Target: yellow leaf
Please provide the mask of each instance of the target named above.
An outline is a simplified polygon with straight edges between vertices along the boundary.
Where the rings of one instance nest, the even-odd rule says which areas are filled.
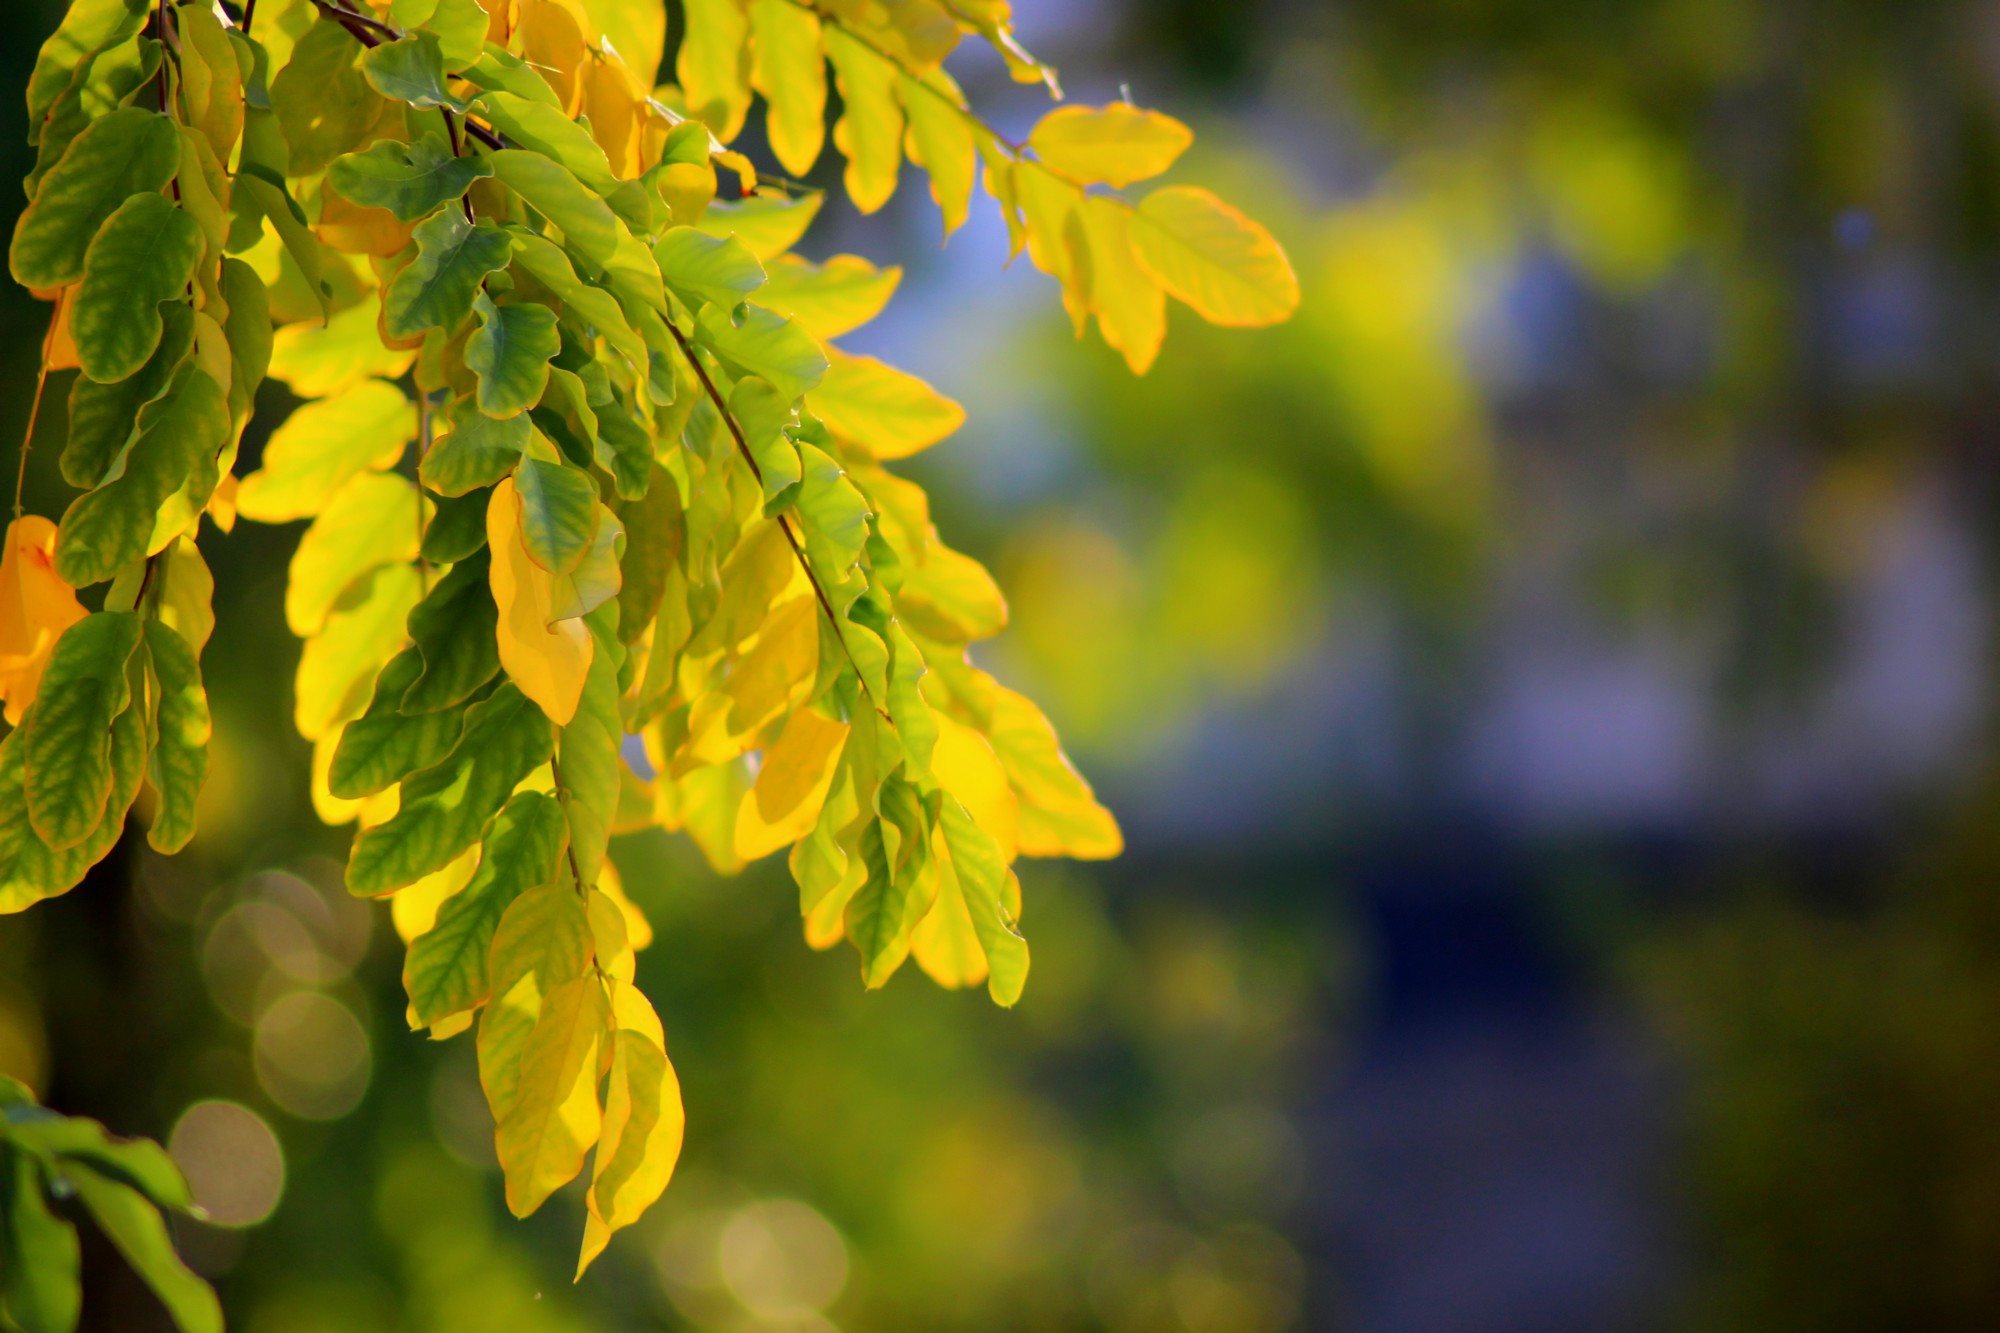
[[[813,11],[789,0],[753,0],[750,16],[753,31],[752,85],[768,102],[767,131],[773,152],[788,173],[801,178],[811,171],[824,146],[827,91],[820,19]]]
[[[376,292],[370,293],[325,324],[307,320],[301,324],[287,324],[277,332],[270,345],[270,378],[285,381],[300,398],[326,398],[375,375],[390,381],[409,368],[417,353],[383,346],[375,324],[383,310]]]
[[[321,633],[306,643],[296,675],[294,719],[301,737],[316,740],[337,724],[358,715],[365,706],[377,672],[404,643],[406,615],[423,594],[417,570],[398,563],[378,570],[355,605],[330,614]]]
[[[990,969],[956,875],[942,849],[942,834],[936,836],[940,848],[937,858],[942,869],[938,895],[933,907],[911,934],[911,952],[921,969],[937,984],[948,989],[960,989],[985,981]]]
[[[600,890],[593,888],[586,894],[586,910],[597,966],[606,975],[617,980],[629,982],[633,979],[636,963],[634,948],[629,939],[624,911],[619,902]]]
[[[1236,327],[1259,327],[1286,321],[1296,309],[1301,295],[1298,281],[1288,258],[1268,231],[1208,191],[1190,187],[1169,187],[1150,194],[1137,209],[1131,226],[1137,261],[1171,294],[1215,324]]]
[[[336,251],[385,259],[395,255],[411,243],[412,225],[400,221],[386,209],[359,205],[347,199],[329,185],[322,186],[320,214],[316,232],[321,242]]]
[[[582,0],[591,24],[614,49],[639,87],[650,89],[657,80],[666,39],[666,14],[664,5],[648,3],[635,4],[628,0]]]
[[[818,820],[850,727],[803,706],[793,712],[776,740],[765,753],[753,789],[745,796],[738,814],[734,837],[736,854],[745,861],[756,860],[793,843],[810,832]]]
[[[580,618],[554,620],[555,581],[530,558],[520,529],[520,503],[511,476],[495,487],[487,510],[487,533],[491,553],[490,584],[499,614],[497,633],[500,660],[510,679],[558,725],[567,725],[576,711],[594,652],[594,642]]]
[[[62,370],[80,368],[80,362],[71,327],[71,316],[77,285],[72,284],[61,289],[55,296],[56,308],[52,315],[52,326],[49,334],[45,362],[46,368],[51,373]]]
[[[975,139],[969,121],[961,112],[963,97],[955,82],[941,68],[927,73],[921,81],[904,76],[897,85],[908,122],[908,152],[911,159],[930,174],[932,195],[942,214],[946,239],[966,222],[977,165]]]
[[[293,633],[303,638],[317,634],[343,594],[356,582],[384,564],[416,559],[423,515],[418,489],[394,473],[364,473],[345,484],[303,534],[290,563],[285,604],[286,620]]]
[[[467,886],[477,866],[479,850],[476,845],[443,868],[424,877],[396,892],[391,899],[391,916],[399,935],[407,945],[431,929],[444,902]]]
[[[686,831],[716,873],[730,876],[742,870],[744,862],[734,852],[734,833],[742,799],[751,786],[746,760],[741,757],[714,767],[699,769],[679,779],[662,776],[655,784],[655,816],[661,826],[669,831]]]
[[[985,737],[941,711],[936,714],[938,735],[932,758],[932,772],[942,788],[958,800],[980,829],[993,839],[1006,863],[1016,858],[1020,819],[1019,804],[1008,782],[1007,772]]]
[[[53,569],[53,553],[58,533],[57,525],[42,516],[28,515],[17,518],[6,528],[4,553],[0,553],[0,699],[5,701],[5,721],[17,726],[38,692],[41,678],[61,634],[86,615],[73,590]]]
[[[1042,271],[1057,278],[1062,285],[1063,303],[1079,336],[1085,331],[1089,313],[1087,269],[1080,271],[1076,260],[1088,257],[1077,253],[1073,239],[1072,222],[1082,197],[1073,186],[1030,163],[1022,163],[1012,172],[1031,262]]]
[[[1110,859],[1122,854],[1123,839],[1115,819],[1096,800],[1089,786],[1061,751],[1055,733],[1040,709],[1023,696],[998,686],[994,692],[991,729],[986,733],[1020,801],[1018,849],[1029,856]]]
[[[477,1041],[480,1079],[497,1121],[506,1119],[514,1106],[524,1046],[541,1013],[543,996],[570,980],[587,974],[594,952],[583,899],[572,884],[556,883],[524,891],[506,908],[489,947],[488,974],[492,999],[482,1017]]]
[[[623,917],[626,937],[633,951],[644,951],[654,940],[653,927],[641,908],[629,898],[622,886],[622,880],[614,864],[608,858],[600,869],[596,888],[617,905]],[[621,774],[630,771],[621,767]]]
[[[541,1000],[535,1023],[522,1046],[511,1105],[497,1124],[496,1149],[504,1175],[507,1204],[517,1218],[532,1214],[555,1189],[577,1176],[586,1153],[598,1140],[603,1118],[597,1095],[599,1050],[610,1033],[603,982],[592,972],[554,986]]]
[[[819,644],[818,603],[807,595],[793,598],[775,607],[759,632],[755,644],[733,665],[728,680],[721,688],[704,691],[695,701],[688,722],[689,739],[673,774],[677,778],[692,768],[722,764],[748,751],[760,731],[801,699],[816,677]]]
[[[847,159],[844,185],[860,212],[870,215],[888,202],[897,187],[902,157],[904,126],[902,106],[894,94],[898,70],[839,27],[826,30],[826,51],[835,69],[844,109],[834,131],[835,145]]]
[[[265,448],[261,468],[243,479],[238,494],[238,511],[252,520],[274,523],[309,517],[319,512],[340,485],[363,470],[392,468],[416,433],[416,406],[395,386],[371,378],[333,397],[305,404],[273,432]]]
[[[1089,250],[1091,305],[1106,343],[1122,353],[1134,374],[1143,375],[1151,368],[1166,334],[1165,296],[1160,284],[1135,259],[1131,231],[1132,210],[1118,202],[1095,195],[1084,199],[1079,216]]]
[[[659,1021],[642,994],[622,982],[611,983],[614,1031],[602,1132],[586,1202],[587,1216],[577,1276],[601,1253],[613,1232],[634,1222],[660,1197],[671,1180],[682,1146],[686,1122],[678,1078],[666,1054]]]
[[[902,269],[895,267],[880,269],[856,255],[837,255],[819,265],[785,253],[765,263],[767,282],[754,293],[755,303],[794,320],[821,343],[843,335],[871,321],[882,311],[900,283]]]
[[[1117,102],[1098,109],[1073,104],[1051,111],[1037,124],[1027,142],[1042,162],[1081,185],[1106,184],[1119,189],[1168,171],[1191,144],[1194,136],[1186,125],[1165,114]]]
[[[812,411],[839,437],[878,459],[902,458],[920,452],[955,432],[965,422],[965,409],[918,378],[871,358],[830,351],[828,372],[807,398]]]
[[[553,89],[565,114],[574,115],[578,106],[579,89],[578,68],[586,60],[583,28],[576,11],[560,0],[518,0],[515,49]]]
[[[579,76],[583,112],[588,119],[593,137],[603,149],[615,175],[627,180],[637,176],[642,168],[644,128],[650,113],[646,103],[646,92],[622,62],[611,59],[586,59]]]
[[[214,583],[212,575],[193,538],[182,537],[164,551],[157,562],[155,577],[161,588],[157,604],[160,619],[178,632],[199,658],[213,630],[215,621],[212,605]]]
[[[748,21],[739,0],[683,0],[686,23],[676,64],[689,111],[725,143],[734,140],[741,129],[751,98],[747,76]]]

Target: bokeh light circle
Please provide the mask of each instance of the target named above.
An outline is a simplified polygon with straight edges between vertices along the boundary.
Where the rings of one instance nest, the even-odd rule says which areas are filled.
[[[372,1057],[367,1034],[351,1010],[334,998],[312,991],[294,991],[270,1004],[257,1021],[254,1045],[256,1073],[265,1092],[285,1111],[305,1119],[328,1120],[340,1118],[355,1108],[366,1090],[372,1069]]]
[[[848,1278],[848,1250],[839,1232],[820,1213],[800,1201],[779,1199],[754,1202],[738,1210],[723,1228],[718,1241],[720,1270],[728,1288],[747,1309],[768,1317],[796,1315],[824,1309],[838,1297]]]
[[[213,1225],[235,1228],[252,1226],[263,1221],[275,1210],[285,1187],[285,1164],[282,1149],[273,1131],[255,1112],[232,1101],[210,1100],[195,1103],[185,1110],[169,1135],[168,1152],[187,1180],[195,1200]]]

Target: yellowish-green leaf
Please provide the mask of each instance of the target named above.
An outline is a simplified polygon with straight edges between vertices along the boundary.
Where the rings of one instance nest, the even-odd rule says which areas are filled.
[[[305,739],[314,740],[363,711],[374,677],[402,644],[406,616],[422,594],[418,571],[406,564],[383,566],[351,594],[351,603],[336,608],[319,634],[305,644],[296,675],[294,717],[296,728]]]
[[[476,106],[509,141],[552,160],[601,197],[615,194],[621,184],[601,148],[586,129],[571,120],[557,107],[500,90],[481,94]]]
[[[954,81],[941,68],[927,73],[921,81],[904,76],[899,80],[898,89],[908,122],[908,149],[911,160],[930,173],[932,194],[942,213],[944,233],[947,238],[966,222],[977,166],[975,140],[971,126],[962,111],[963,97]]]
[[[517,690],[504,685],[469,711],[463,735],[446,759],[403,780],[400,807],[392,819],[358,834],[349,857],[346,881],[351,892],[367,897],[392,892],[444,867],[479,840],[488,822],[498,813],[521,780],[550,757],[554,734],[540,711]]]
[[[0,741],[0,914],[19,912],[42,900],[67,892],[114,847],[123,831],[124,816],[144,779],[149,740],[142,712],[128,707],[113,721],[111,741],[112,791],[106,806],[107,817],[79,844],[61,852],[50,850],[34,832],[24,791],[23,732],[17,728]]]
[[[318,633],[340,598],[358,581],[382,565],[413,560],[417,555],[422,514],[418,492],[410,482],[392,473],[363,473],[346,482],[303,534],[290,563],[285,603],[286,620],[293,633],[304,639]]]
[[[834,131],[835,145],[847,159],[845,184],[850,197],[863,214],[874,213],[889,201],[897,186],[903,153],[904,121],[902,105],[896,97],[897,68],[837,26],[826,31],[826,52],[834,67],[844,109]]]
[[[358,303],[341,311],[325,324],[309,321],[290,324],[276,330],[268,374],[286,383],[300,399],[317,399],[336,395],[372,377],[394,380],[408,370],[417,352],[383,345],[378,331],[379,299],[372,291]]]
[[[396,386],[370,379],[335,396],[304,405],[273,432],[265,448],[261,468],[243,479],[236,499],[241,515],[262,522],[284,522],[317,514],[349,479],[365,470],[393,467],[417,432],[416,406]]]
[[[493,484],[516,469],[535,432],[526,415],[496,421],[479,411],[470,397],[454,404],[450,412],[451,432],[436,442],[419,465],[422,484],[443,496],[457,498]]]
[[[871,358],[835,353],[824,379],[808,400],[812,411],[839,437],[879,459],[903,458],[927,448],[955,432],[966,420],[963,408],[918,378]]]
[[[564,828],[560,808],[550,796],[525,791],[512,797],[486,833],[477,870],[464,889],[444,902],[433,927],[412,943],[405,961],[404,980],[415,1023],[426,1026],[486,1002],[490,995],[489,954],[502,916],[522,893],[555,884],[564,844]]]
[[[416,110],[448,109],[463,110],[465,106],[447,89],[443,51],[438,38],[429,32],[418,32],[367,50],[361,58],[361,69],[373,88],[384,97],[403,101]]]
[[[223,1333],[223,1320],[220,1305],[213,1291],[180,1261],[160,1212],[144,1195],[124,1182],[78,1162],[66,1173],[83,1205],[100,1228],[167,1309],[181,1333]]]
[[[401,712],[398,705],[425,668],[421,654],[413,646],[398,653],[380,670],[367,711],[340,729],[325,784],[333,797],[348,800],[360,799],[392,786],[410,774],[441,762],[457,743],[464,730],[464,710],[448,707],[432,711]]]
[[[728,311],[713,305],[703,307],[697,322],[696,340],[715,353],[734,374],[760,376],[788,398],[796,398],[815,388],[826,374],[827,360],[818,343],[796,323],[752,303],[740,307],[735,319]]]
[[[520,415],[542,398],[549,381],[550,362],[562,348],[555,313],[545,306],[528,301],[497,307],[483,292],[476,295],[474,306],[479,325],[465,344],[465,362],[477,377],[476,401],[482,413],[498,420]]]
[[[107,805],[113,792],[112,723],[132,702],[126,667],[140,641],[140,621],[129,612],[100,612],[72,625],[57,642],[34,703],[22,723],[25,799],[34,832],[52,851],[64,851],[84,841],[107,816]]]
[[[1256,328],[1284,321],[1297,309],[1300,286],[1287,256],[1267,230],[1208,191],[1190,187],[1171,187],[1151,193],[1140,205],[1130,228],[1138,262],[1171,294],[1217,325]]]
[[[512,1103],[497,1125],[496,1149],[504,1175],[508,1207],[519,1218],[533,1213],[552,1192],[579,1174],[586,1153],[599,1139],[603,1114],[597,1098],[598,1053],[611,1032],[603,982],[591,973],[557,985],[543,997],[535,1024],[522,1048]]]
[[[84,373],[100,383],[122,380],[138,371],[159,345],[163,329],[159,303],[183,295],[203,250],[203,238],[195,219],[159,194],[136,194],[112,214],[88,248],[82,281],[71,310],[71,332]]]
[[[113,577],[122,567],[149,554],[149,542],[160,507],[200,468],[214,469],[216,455],[228,439],[229,424],[226,404],[217,382],[191,364],[185,362],[165,394],[141,412],[136,436],[122,456],[122,471],[113,479],[73,501],[63,518],[55,552],[56,571],[71,585],[79,587]]]
[[[459,210],[445,209],[416,227],[413,234],[419,253],[392,281],[383,299],[383,328],[394,338],[411,338],[434,326],[452,332],[470,315],[474,296],[487,274],[506,267],[512,251],[506,234],[489,222],[469,223]]]
[[[334,161],[328,172],[328,181],[341,196],[363,207],[384,209],[403,222],[416,222],[443,204],[459,199],[475,180],[494,175],[494,165],[488,157],[454,155],[442,135],[425,134],[407,143],[382,139],[360,153],[348,154]]]
[[[683,0],[686,23],[677,60],[677,70],[690,112],[705,123],[724,143],[734,140],[740,131],[752,96],[748,81],[748,19],[739,0]]]
[[[79,375],[69,397],[69,428],[61,459],[63,479],[82,490],[97,487],[134,434],[143,408],[166,392],[180,364],[194,347],[195,326],[192,308],[183,302],[172,302],[162,305],[163,331],[159,346],[139,373],[106,385]]]
[[[814,11],[787,0],[751,0],[750,17],[753,33],[752,85],[768,102],[767,131],[773,152],[787,173],[803,178],[816,163],[824,145],[827,90],[820,20]]]
[[[618,250],[620,229],[615,214],[601,198],[591,192],[572,170],[541,153],[510,148],[486,155],[499,179],[562,231],[569,248],[596,274],[611,266]]]
[[[172,179],[180,160],[180,142],[172,122],[163,116],[135,107],[114,110],[94,121],[76,137],[61,160],[41,179],[32,203],[18,220],[10,251],[10,270],[17,281],[32,289],[52,289],[76,281],[83,275],[86,251],[105,221],[133,195],[157,194]]]
[[[154,741],[147,776],[159,798],[148,833],[148,841],[158,852],[178,852],[194,836],[196,807],[208,767],[208,745],[212,732],[211,716],[195,651],[175,630],[159,620],[147,620],[143,627],[154,691]]]
[[[733,236],[744,244],[759,261],[768,262],[791,248],[804,234],[818,214],[824,196],[816,192],[790,196],[761,190],[748,199],[711,205],[696,225],[709,234],[721,237]]]
[[[901,281],[902,269],[895,267],[880,269],[856,255],[837,255],[818,265],[791,255],[782,255],[767,265],[768,282],[756,292],[757,303],[800,324],[812,337],[824,341],[845,335],[879,316]]]
[[[641,993],[623,981],[610,982],[614,1030],[601,1139],[596,1154],[578,1270],[579,1278],[617,1230],[632,1224],[659,1198],[671,1180],[681,1149],[686,1122],[678,1079],[666,1054],[658,1019]]]
[[[744,244],[732,237],[722,238],[692,227],[677,227],[669,229],[655,246],[653,253],[664,281],[693,308],[707,302],[729,311],[766,283],[765,269]]]

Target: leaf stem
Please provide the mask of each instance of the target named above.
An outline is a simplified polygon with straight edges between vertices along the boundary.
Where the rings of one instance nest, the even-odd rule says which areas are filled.
[[[25,433],[21,445],[12,513],[16,520],[24,514],[23,501],[28,459],[49,372],[49,360],[63,306],[63,298],[59,295],[52,306],[48,328],[43,341],[38,376]]]

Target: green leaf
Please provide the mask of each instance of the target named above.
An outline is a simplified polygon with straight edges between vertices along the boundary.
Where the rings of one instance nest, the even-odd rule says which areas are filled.
[[[112,792],[106,806],[107,816],[84,841],[62,852],[49,849],[34,831],[25,794],[23,729],[16,729],[0,742],[0,915],[20,911],[43,899],[67,892],[116,844],[123,830],[123,816],[136,796],[145,771],[149,740],[141,710],[127,708],[114,720],[111,740]]]
[[[406,30],[420,28],[437,36],[446,69],[461,69],[479,57],[484,47],[489,27],[489,17],[476,0],[392,0],[390,18]]]
[[[149,764],[149,778],[159,798],[148,836],[150,844],[160,852],[176,853],[192,838],[196,829],[196,805],[207,771],[212,722],[195,650],[174,629],[159,620],[148,620],[143,627],[155,689],[153,733],[154,744]]]
[[[483,549],[486,543],[485,514],[490,498],[489,486],[460,496],[440,499],[421,542],[421,557],[435,565],[451,565],[470,558]]]
[[[456,497],[493,485],[516,469],[532,437],[533,427],[524,415],[497,421],[479,412],[470,396],[453,404],[450,414],[452,432],[435,442],[420,464],[419,473],[424,485],[441,496]]]
[[[793,196],[764,192],[742,201],[718,202],[710,206],[697,225],[700,230],[718,237],[734,236],[746,246],[757,259],[767,263],[791,248],[804,235],[821,208],[824,196],[817,191]]]
[[[184,294],[205,246],[196,220],[161,195],[143,194],[133,196],[108,219],[87,252],[84,275],[71,312],[72,332],[84,374],[105,383],[123,380],[140,369],[158,346],[164,329],[158,303]]]
[[[564,820],[558,802],[541,793],[523,792],[512,797],[486,833],[477,870],[465,888],[444,902],[434,927],[411,944],[404,968],[405,985],[417,1024],[428,1025],[453,1014],[468,1010],[489,999],[488,955],[501,917],[522,892],[555,882],[564,846]]]
[[[751,453],[758,466],[764,498],[768,503],[802,479],[799,451],[785,433],[787,427],[796,423],[797,417],[793,401],[786,398],[765,381],[752,375],[739,380],[730,397],[730,412],[743,431]]]
[[[596,484],[587,473],[562,463],[527,456],[514,476],[520,499],[522,532],[529,556],[542,568],[556,575],[569,574],[579,566],[597,534],[599,519],[599,498]]]
[[[399,387],[377,380],[366,380],[345,392],[301,406],[274,431],[264,449],[261,468],[244,478],[238,493],[238,507],[243,516],[262,522],[283,522],[318,514],[346,483],[363,470],[393,467],[417,432],[416,407]]]
[[[734,374],[759,376],[792,400],[815,388],[826,373],[828,362],[817,342],[795,323],[752,303],[740,307],[734,319],[729,311],[713,305],[703,307],[697,322],[696,340],[713,351]]]
[[[61,1159],[85,1162],[101,1173],[137,1189],[159,1207],[186,1211],[193,1207],[192,1195],[178,1167],[160,1145],[147,1139],[124,1139],[111,1136],[100,1123],[85,1118],[49,1115],[10,1125],[10,1135],[35,1151]]]
[[[1029,950],[1005,907],[1009,872],[997,843],[980,828],[957,800],[947,796],[943,802],[939,824],[950,860],[950,868],[966,904],[989,968],[988,987],[992,1000],[1003,1007],[1012,1007],[1021,996],[1029,968]]]
[[[870,511],[866,500],[830,456],[810,444],[802,444],[798,446],[803,466],[803,479],[796,503],[802,522],[807,553],[825,578],[838,582],[858,558],[867,538],[867,523]]]
[[[42,178],[33,201],[17,222],[10,252],[10,269],[17,281],[33,289],[52,289],[75,281],[83,275],[86,251],[103,223],[133,194],[158,194],[174,176],[180,161],[180,142],[174,126],[166,117],[138,108],[120,108],[101,117],[79,134],[61,161]]]
[[[38,142],[41,123],[62,91],[70,84],[74,68],[85,54],[133,37],[144,23],[152,6],[145,0],[73,0],[55,31],[41,46],[27,83],[26,98],[31,143]]]
[[[200,465],[210,466],[228,438],[229,422],[221,388],[209,376],[190,363],[183,365],[165,394],[140,413],[137,436],[124,452],[122,473],[72,503],[62,519],[55,554],[56,571],[70,584],[80,587],[113,577],[121,567],[145,556],[157,512]]]
[[[48,1208],[40,1165],[30,1153],[12,1148],[0,1138],[0,1325],[26,1333],[72,1333],[78,1322],[81,1303],[79,1243],[74,1228]]]
[[[489,91],[475,99],[475,107],[509,141],[553,161],[601,197],[613,195],[623,184],[611,169],[603,150],[585,127],[571,120],[558,107],[503,91]]]
[[[614,598],[589,613],[585,623],[596,644],[576,715],[561,731],[558,749],[574,863],[585,884],[595,885],[607,853],[611,828],[616,816],[623,764],[619,754],[624,735],[620,712],[619,672],[625,655],[617,630],[618,604]]]
[[[692,308],[707,302],[730,311],[766,282],[766,271],[753,253],[734,237],[717,237],[691,226],[669,228],[652,250],[664,280]]]
[[[37,148],[35,166],[23,183],[27,198],[32,199],[42,177],[57,163],[73,141],[92,121],[124,104],[135,91],[156,77],[161,58],[160,44],[150,38],[132,41],[133,33],[127,31],[84,55],[74,69],[73,76],[39,123],[31,126],[30,140]]]
[[[431,213],[441,205],[461,198],[474,181],[493,175],[493,167],[485,157],[454,155],[441,135],[426,134],[406,144],[393,140],[381,140],[360,153],[348,154],[332,162],[327,178],[339,195],[360,206],[385,209],[404,222],[413,222]]]
[[[81,490],[97,486],[134,435],[143,408],[166,392],[176,371],[194,345],[194,311],[184,302],[168,302],[161,307],[164,325],[161,341],[150,360],[137,374],[107,385],[79,375],[69,397],[69,429],[60,462],[64,479]]]
[[[384,564],[413,560],[418,553],[421,513],[419,492],[412,483],[392,473],[365,472],[344,483],[303,534],[290,562],[285,601],[286,622],[293,633],[304,639],[318,633],[339,600],[353,585]]]
[[[521,1049],[512,1102],[505,1115],[496,1116],[496,1151],[502,1165],[508,1206],[517,1218],[529,1215],[557,1188],[574,1178],[601,1130],[601,1110],[595,1091],[599,1052],[611,1029],[603,983],[596,974],[586,973],[558,985],[543,995],[534,1025]]]
[[[628,643],[636,640],[657,617],[670,573],[678,568],[686,538],[685,523],[678,492],[662,468],[656,462],[646,494],[639,500],[622,500],[614,506],[627,535],[619,597],[621,637]]]
[[[515,263],[548,288],[563,302],[566,314],[590,327],[627,358],[634,370],[643,373],[650,361],[645,343],[625,317],[616,299],[603,289],[582,281],[562,249],[547,239],[517,227],[508,228],[515,251]]]
[[[361,57],[361,69],[371,86],[386,98],[403,101],[419,111],[444,108],[462,112],[467,105],[451,95],[446,85],[445,62],[439,39],[434,34],[421,32],[369,49]]]
[[[324,277],[325,265],[323,248],[312,230],[307,224],[297,203],[284,188],[282,179],[265,175],[267,168],[245,164],[235,177],[231,205],[241,211],[249,210],[269,220],[283,246],[319,304],[324,317],[331,317],[332,305],[328,283]]]
[[[546,79],[520,57],[497,45],[487,44],[481,55],[461,69],[462,76],[475,87],[485,92],[504,92],[526,100],[538,102],[560,112],[561,101]]]
[[[615,393],[611,401],[600,405],[596,413],[598,430],[594,458],[612,477],[616,494],[625,499],[639,498],[648,488],[655,457],[652,430],[644,417],[628,403],[627,395],[621,390]]]
[[[411,773],[432,766],[446,757],[462,735],[465,721],[464,710],[450,708],[414,714],[402,713],[399,702],[424,669],[421,653],[415,647],[403,649],[381,669],[368,710],[344,727],[329,769],[328,786],[334,796],[348,801],[363,798],[398,782]]]
[[[141,638],[139,620],[129,612],[99,612],[76,623],[58,640],[35,701],[23,720],[26,801],[35,832],[50,849],[61,852],[80,843],[104,821],[114,785],[111,750],[111,723],[131,702],[126,667]]]
[[[470,710],[464,734],[446,760],[412,775],[403,782],[400,811],[389,821],[363,831],[354,842],[346,872],[349,890],[361,896],[389,893],[447,865],[480,837],[483,829],[524,777],[552,755],[554,734],[542,710],[506,682],[493,695]]]
[[[539,152],[510,149],[487,154],[497,177],[558,228],[569,248],[598,274],[612,263],[619,244],[619,224],[608,204],[591,192],[572,170]]]
[[[417,226],[413,234],[419,253],[393,280],[384,298],[384,327],[392,337],[411,338],[434,326],[452,332],[470,315],[474,295],[488,274],[506,267],[512,250],[506,235],[491,223],[470,224],[457,210],[445,210]]]
[[[80,1163],[68,1175],[86,1209],[132,1267],[160,1299],[182,1333],[223,1333],[222,1311],[212,1290],[180,1262],[160,1213],[141,1193]]]
[[[421,674],[408,688],[398,705],[406,715],[451,707],[471,697],[500,671],[496,634],[498,613],[489,588],[489,559],[483,549],[455,565],[410,614],[408,629],[425,666]]]
[[[925,895],[926,870],[930,857],[928,830],[915,789],[907,782],[893,777],[883,783],[876,799],[884,815],[864,829],[859,846],[867,876],[845,909],[845,933],[861,955],[864,983],[871,989],[882,987],[908,955],[911,932],[934,901]]]
[[[550,362],[562,348],[555,313],[544,306],[528,302],[497,306],[482,292],[475,297],[474,308],[480,325],[466,342],[465,363],[477,376],[477,403],[482,413],[497,420],[519,416],[540,400],[548,385]]]

